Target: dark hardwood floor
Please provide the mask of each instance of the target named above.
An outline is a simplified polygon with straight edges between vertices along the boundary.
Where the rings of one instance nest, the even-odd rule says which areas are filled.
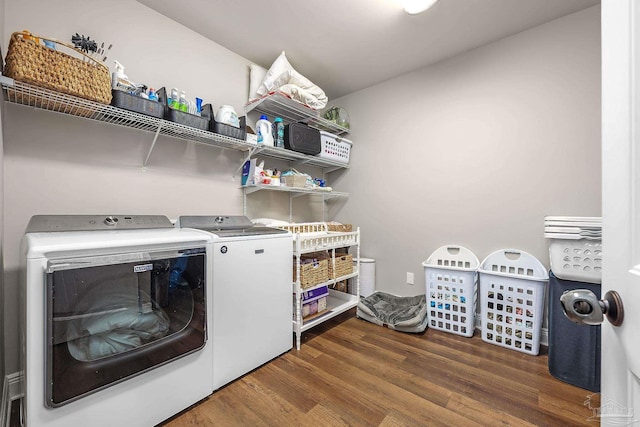
[[[482,342],[478,332],[472,339],[429,329],[423,334],[404,334],[357,319],[353,310],[304,333],[300,352],[294,349],[219,390],[203,401],[164,423],[164,427],[205,426],[468,426],[474,425],[549,426],[598,425],[593,410],[584,404],[591,394],[591,408],[599,406],[600,396],[557,380],[549,374],[546,348],[536,357]]]

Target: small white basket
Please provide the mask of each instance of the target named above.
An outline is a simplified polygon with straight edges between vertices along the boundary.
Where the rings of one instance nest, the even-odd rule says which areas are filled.
[[[560,279],[600,284],[602,277],[602,246],[601,239],[589,239],[585,238],[573,240],[571,239],[560,239],[550,238],[549,249],[551,271]]]
[[[321,139],[321,152],[316,156],[323,158],[334,160],[348,165],[352,143],[350,140],[330,133],[325,131],[320,131]]]
[[[495,252],[486,257],[479,269],[479,278],[482,330],[482,341],[537,356],[539,349],[542,321],[544,313],[544,301],[546,286],[548,282],[548,274],[544,266],[533,256],[523,251],[512,249],[504,249]]]
[[[477,280],[476,272],[479,265],[478,258],[468,249],[454,244],[437,248],[423,264],[425,271],[425,279],[428,309],[428,319],[430,328],[468,337],[473,336],[475,325],[475,317],[477,290],[476,284]]]

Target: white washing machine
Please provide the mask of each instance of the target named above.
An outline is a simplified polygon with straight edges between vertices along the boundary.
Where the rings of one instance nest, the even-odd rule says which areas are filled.
[[[212,390],[212,342],[207,336],[211,329],[211,278],[207,270],[212,240],[198,231],[176,229],[165,216],[122,216],[60,215],[32,217],[23,240],[24,267],[21,294],[21,319],[23,386],[23,414],[25,425],[36,427],[113,426],[152,426],[172,416],[209,395]]]
[[[292,345],[292,260],[293,254],[292,235],[287,231],[269,227],[256,226],[245,216],[181,216],[176,226],[204,230],[214,236],[212,263],[213,273],[213,391],[219,388],[291,349]]]

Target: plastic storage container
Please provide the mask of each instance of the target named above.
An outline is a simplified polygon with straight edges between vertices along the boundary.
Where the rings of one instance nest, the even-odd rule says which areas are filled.
[[[558,278],[569,280],[600,284],[602,276],[602,246],[601,239],[583,239],[573,240],[551,238],[549,244],[549,252],[551,269]]]
[[[164,105],[157,101],[150,100],[118,90],[113,89],[112,92],[112,96],[111,105],[120,108],[158,118],[164,118]]]
[[[487,256],[479,268],[479,279],[482,331],[482,341],[536,356],[539,352],[542,321],[544,313],[544,305],[545,289],[548,282],[548,275],[544,266],[532,255],[516,249],[501,249]]]
[[[335,160],[347,164],[348,164],[352,145],[351,141],[347,139],[330,133],[325,131],[320,131],[321,150],[317,157]]]
[[[477,257],[468,249],[461,246],[447,245],[436,249],[427,260],[422,263],[425,271],[425,281],[428,310],[429,328],[469,337],[473,336],[475,325],[475,315],[477,295],[477,271],[479,264]]]
[[[545,237],[549,239],[549,253],[551,269],[559,279],[600,284],[602,275],[602,226],[600,217],[570,217],[549,216],[545,218]]]
[[[215,116],[213,112],[213,108],[211,104],[207,104],[202,107],[202,117],[210,118],[209,126],[209,130],[215,133],[233,138],[239,139],[244,141],[246,137],[246,117],[243,116],[239,117],[239,128],[227,124],[216,121]]]
[[[597,284],[563,280],[550,273],[549,286],[549,300],[548,319],[549,344],[548,365],[550,374],[561,381],[595,392],[600,392],[601,358],[601,325],[579,325],[569,320],[564,314],[560,300],[560,296],[566,291],[574,289],[587,289],[591,291],[600,299],[601,295],[601,286]]]
[[[164,119],[187,126],[202,130],[208,130],[209,124],[209,118],[192,114],[169,107],[167,103],[167,98],[166,89],[163,87],[158,90],[157,93],[159,101],[164,105]]]

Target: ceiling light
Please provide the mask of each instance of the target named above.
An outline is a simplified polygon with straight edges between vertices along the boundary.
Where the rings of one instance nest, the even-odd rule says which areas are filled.
[[[434,5],[438,0],[400,0],[400,2],[407,13],[412,15],[414,14],[418,14],[428,9]]]

